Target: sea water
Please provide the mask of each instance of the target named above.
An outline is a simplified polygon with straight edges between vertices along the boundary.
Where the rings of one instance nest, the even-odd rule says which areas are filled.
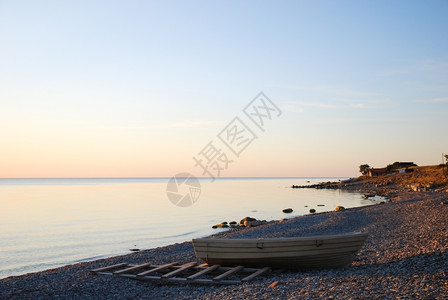
[[[74,179],[0,179],[0,278],[34,272],[80,262],[130,253],[130,249],[146,249],[190,240],[194,238],[206,236],[227,229],[212,229],[212,225],[226,221],[238,221],[247,216],[263,220],[275,220],[307,214],[311,208],[319,212],[334,210],[338,204],[347,208],[372,204],[371,200],[366,200],[358,193],[336,190],[290,189],[291,185],[311,184],[326,181],[337,181],[345,178],[219,178],[212,182],[208,179],[200,179],[200,193],[195,203],[187,207],[180,207],[173,204],[167,196],[167,185],[169,178],[78,178]],[[281,211],[286,208],[292,208],[293,212],[287,215]]]

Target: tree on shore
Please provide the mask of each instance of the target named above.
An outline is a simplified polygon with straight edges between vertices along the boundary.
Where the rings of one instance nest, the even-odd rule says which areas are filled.
[[[362,175],[366,175],[367,174],[369,169],[370,169],[370,166],[367,164],[363,164],[359,166],[359,170]]]

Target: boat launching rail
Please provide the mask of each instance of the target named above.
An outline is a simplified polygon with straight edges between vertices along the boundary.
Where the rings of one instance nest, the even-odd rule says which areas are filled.
[[[267,267],[261,268],[248,268],[243,266],[229,267],[225,267],[218,265],[199,264],[196,262],[192,262],[184,264],[180,264],[176,262],[160,265],[153,265],[150,263],[145,263],[137,265],[124,263],[117,264],[96,269],[90,271],[91,274],[116,276],[140,280],[177,283],[210,284],[225,285],[239,284],[251,281],[263,274],[270,272],[271,268]]]

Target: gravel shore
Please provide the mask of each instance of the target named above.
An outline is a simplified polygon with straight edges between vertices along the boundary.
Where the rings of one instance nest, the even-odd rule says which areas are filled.
[[[448,192],[429,193],[400,191],[388,203],[300,217],[280,222],[270,222],[262,226],[224,232],[215,236],[236,238],[251,237],[284,237],[342,233],[357,231],[369,232],[369,237],[351,267],[343,269],[312,271],[307,272],[275,271],[252,282],[230,286],[212,286],[169,284],[132,280],[126,278],[88,274],[91,269],[124,262],[137,264],[147,262],[159,264],[177,261],[184,263],[197,260],[191,243],[187,242],[111,258],[88,262],[21,276],[11,277],[0,280],[0,299],[185,299],[333,299],[381,299],[385,298],[414,299],[448,299],[448,237],[447,228],[448,206]],[[274,288],[268,286],[275,281],[279,282]]]

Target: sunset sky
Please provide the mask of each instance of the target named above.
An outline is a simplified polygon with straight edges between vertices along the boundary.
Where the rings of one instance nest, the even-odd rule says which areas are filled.
[[[181,172],[189,172],[199,177],[204,171],[194,161],[210,142],[231,161],[219,176],[357,176],[360,163],[380,167],[396,161],[413,161],[419,165],[440,164],[442,153],[448,153],[448,1],[24,1],[0,0],[0,178],[34,177],[169,177]],[[237,157],[218,136],[236,117],[257,136]],[[242,111],[262,91],[278,109],[265,122],[262,131]]]

